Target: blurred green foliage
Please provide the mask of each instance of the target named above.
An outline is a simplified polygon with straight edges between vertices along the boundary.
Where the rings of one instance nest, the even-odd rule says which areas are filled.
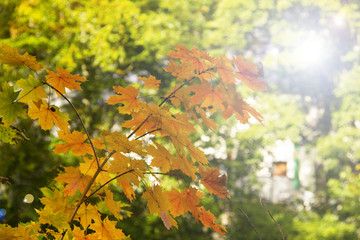
[[[167,60],[166,56],[176,43],[208,50],[214,55],[226,53],[230,55],[240,54],[255,61],[263,62],[265,70],[265,79],[269,87],[269,92],[257,94],[238,88],[264,116],[264,126],[258,124],[240,125],[232,118],[224,121],[216,114],[214,118],[222,127],[213,133],[201,128],[192,136],[198,146],[205,150],[211,163],[227,172],[228,184],[233,200],[247,212],[264,239],[281,239],[280,233],[257,199],[259,185],[256,174],[263,160],[262,151],[279,139],[289,139],[298,145],[317,149],[316,200],[310,210],[304,210],[299,199],[288,205],[267,205],[289,239],[360,239],[359,207],[360,112],[359,47],[358,43],[360,11],[358,1],[322,0],[317,1],[303,0],[190,0],[184,1],[162,0],[93,0],[89,1],[71,0],[2,0],[0,4],[0,42],[4,42],[36,56],[38,60],[49,68],[61,67],[80,74],[88,79],[81,93],[69,96],[79,110],[91,134],[96,135],[103,129],[117,128],[123,119],[114,108],[105,104],[112,86],[137,82],[136,76],[154,75],[164,81],[155,99],[164,95],[170,84],[170,77],[162,69]],[[24,129],[29,141],[15,145],[0,143],[0,176],[11,177],[11,185],[1,187],[0,208],[6,208],[8,213],[3,222],[11,224],[37,217],[31,209],[40,206],[38,188],[45,186],[56,173],[58,166],[73,164],[78,160],[72,156],[55,156],[51,150],[55,142],[50,133],[42,131],[32,122],[22,121],[15,125],[20,130]],[[135,216],[125,219],[122,228],[135,239],[217,239],[217,235],[202,229],[189,217],[179,219],[180,231],[166,231],[158,218],[144,214],[144,202],[138,202],[131,208]],[[227,239],[258,239],[244,217],[227,201],[209,197],[206,204],[226,224],[228,231]],[[312,35],[321,36],[325,50],[321,64],[309,61],[315,56],[310,53],[307,59],[297,59],[295,54],[299,45]],[[17,81],[23,74],[24,69],[0,65],[0,83]],[[32,193],[36,200],[32,205],[22,202],[26,193]],[[340,16],[344,19],[343,25],[338,25],[333,20]],[[72,121],[72,128],[79,128],[79,122]],[[318,114],[312,119],[311,114],[315,108]]]

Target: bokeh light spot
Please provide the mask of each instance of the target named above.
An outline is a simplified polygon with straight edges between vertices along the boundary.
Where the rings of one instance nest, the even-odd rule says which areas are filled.
[[[31,194],[26,194],[23,201],[25,202],[23,203],[28,203],[29,204],[33,202],[34,200],[34,196]]]
[[[4,219],[6,214],[6,210],[5,210],[1,208],[0,209],[0,221]]]

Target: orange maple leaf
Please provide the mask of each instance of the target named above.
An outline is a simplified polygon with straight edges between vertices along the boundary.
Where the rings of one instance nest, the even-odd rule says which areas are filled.
[[[171,51],[169,54],[170,57],[177,59],[182,59],[184,63],[185,62],[189,62],[197,72],[198,73],[203,72],[205,69],[206,65],[205,60],[210,61],[213,59],[208,55],[209,54],[205,51],[200,51],[194,46],[192,50],[187,49],[185,46],[181,45],[177,45],[176,47],[176,51]]]
[[[162,68],[167,72],[171,72],[172,75],[175,76],[177,81],[181,81],[190,79],[195,76],[196,76],[194,72],[194,67],[191,62],[185,61],[178,65],[175,61],[171,60],[168,64],[168,67],[166,68]]]
[[[217,88],[213,88],[208,82],[204,82],[204,83],[200,85],[198,84],[192,86],[191,88],[194,93],[195,93],[191,98],[191,103],[192,105],[196,105],[201,103],[201,107],[207,108],[213,110],[211,111],[215,111],[219,109],[223,110],[224,108],[223,103],[222,105],[223,100],[223,96],[222,96],[221,92],[219,92]]]
[[[252,116],[261,123],[262,123],[263,118],[261,114],[259,113],[237,94],[236,91],[235,87],[229,87],[228,89],[222,88],[220,90],[225,97],[223,103],[225,109],[222,113],[225,119],[226,119],[233,115],[234,114],[236,115],[238,120],[242,123],[247,123],[250,117]]]
[[[202,178],[201,182],[211,194],[214,194],[222,198],[229,197],[229,195],[228,191],[225,187],[227,183],[227,178],[225,174],[224,175],[220,174],[219,169],[211,167],[201,167],[200,166],[199,171]]]
[[[126,181],[119,182],[118,180],[119,184],[123,190],[124,193],[127,198],[131,201],[134,199],[135,199],[135,194],[134,189],[130,184],[129,180],[124,180]]]
[[[61,69],[57,67],[56,70],[58,73],[48,70],[47,71],[49,75],[46,75],[47,82],[49,83],[60,92],[63,94],[67,93],[66,92],[65,88],[69,89],[70,90],[81,90],[80,84],[85,81],[87,81],[87,80],[79,75],[80,74],[72,75],[68,70],[64,69]],[[62,96],[56,91],[55,91],[58,96]]]
[[[244,84],[250,88],[255,91],[262,91],[267,90],[266,84],[258,78],[263,77],[261,71],[259,71],[258,67],[253,63],[248,61],[244,61],[244,59],[240,56],[237,57],[234,57],[234,62],[239,72],[236,72],[236,77],[240,79]]]
[[[87,140],[87,136],[77,131],[73,131],[71,134],[70,131],[58,131],[59,138],[67,142],[55,145],[55,149],[52,151],[55,153],[66,153],[70,151],[76,156],[78,156],[88,154],[94,154],[91,145],[87,143],[83,143]]]
[[[223,235],[227,232],[225,228],[222,226],[214,222],[216,219],[216,217],[209,211],[207,211],[203,208],[205,207],[200,207],[199,210],[200,220],[203,224],[203,225],[207,227],[212,228],[217,232]]]
[[[0,61],[4,63],[5,64],[7,64],[15,66],[26,66],[30,68],[35,70],[39,70],[43,68],[41,64],[36,61],[36,57],[30,55],[26,52],[25,54],[21,55],[18,53],[17,49],[12,48],[8,45],[4,43],[3,42],[0,48],[0,53],[3,55],[0,55]]]
[[[40,127],[44,130],[48,130],[52,128],[55,123],[59,128],[63,130],[67,130],[68,126],[68,122],[70,119],[67,114],[60,112],[58,107],[53,105],[52,106],[48,106],[47,102],[45,100],[41,100],[36,102],[31,101],[29,104],[29,109],[28,114],[31,119],[39,119],[39,123]]]
[[[145,86],[143,87],[148,88],[158,90],[159,86],[161,82],[161,81],[156,79],[154,76],[150,75],[149,78],[144,77],[140,77],[138,78],[145,82]]]
[[[217,71],[221,79],[226,83],[234,83],[236,82],[235,75],[234,70],[235,72],[234,66],[233,68],[232,63],[230,60],[223,56],[222,56],[218,58],[217,58],[213,61],[216,65],[217,67]]]
[[[88,175],[84,175],[80,172],[79,168],[71,167],[65,167],[65,173],[61,174],[57,177],[54,179],[57,181],[68,183],[64,189],[64,195],[66,196],[70,195],[71,196],[75,194],[78,189],[81,193],[83,193],[87,185],[90,181],[92,177]]]
[[[123,106],[118,107],[118,111],[121,113],[127,113],[136,112],[141,109],[141,102],[137,97],[139,90],[131,86],[126,86],[128,87],[124,88],[120,86],[115,86],[113,87],[114,91],[119,95],[110,96],[110,97],[106,102],[111,105],[114,105],[122,102]]]

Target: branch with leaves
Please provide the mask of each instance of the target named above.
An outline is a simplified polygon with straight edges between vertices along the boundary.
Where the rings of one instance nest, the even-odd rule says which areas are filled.
[[[38,71],[44,68],[34,57],[26,53],[22,55],[6,44],[0,46],[0,61],[5,64],[28,67],[35,74],[11,84],[5,82],[0,89],[0,115],[4,129],[13,127],[19,117],[29,117],[38,121],[38,125],[44,130],[58,128],[58,137],[65,142],[56,145],[53,151],[59,154],[71,153],[80,157],[78,167],[67,167],[54,179],[56,187],[43,189],[44,197],[40,199],[45,208],[35,210],[39,215],[38,220],[15,228],[5,225],[0,225],[0,235],[9,238],[20,237],[26,239],[49,237],[60,239],[120,239],[128,237],[116,225],[117,221],[110,220],[108,216],[119,221],[123,220],[122,209],[128,217],[130,213],[122,208],[125,204],[114,199],[112,188],[121,189],[130,203],[135,200],[135,187],[143,190],[142,198],[146,200],[149,213],[159,216],[167,229],[178,228],[176,217],[190,212],[195,220],[221,234],[226,234],[226,229],[216,222],[216,217],[200,203],[205,194],[212,194],[224,199],[230,197],[226,185],[226,178],[217,168],[211,167],[204,153],[192,144],[189,135],[195,131],[195,125],[199,124],[213,131],[217,130],[217,125],[211,117],[216,112],[220,112],[226,120],[234,114],[241,123],[246,123],[251,116],[261,122],[263,117],[243,99],[236,90],[236,85],[240,82],[254,90],[265,90],[267,86],[258,78],[262,78],[262,70],[252,63],[244,61],[242,57],[234,57],[231,61],[223,56],[214,58],[195,47],[191,50],[179,45],[169,55],[172,59],[164,70],[170,73],[177,83],[158,104],[146,102],[141,96],[140,89],[130,85],[114,87],[115,95],[106,100],[109,105],[118,105],[118,113],[131,115],[121,126],[131,132],[128,136],[120,132],[103,131],[99,136],[91,138],[78,111],[66,95],[67,91],[81,90],[81,84],[87,80],[78,75],[72,75],[68,70],[57,68],[55,73],[45,68],[47,75],[41,76]],[[71,105],[81,123],[84,133],[69,128],[69,116],[49,101],[55,97],[61,97]],[[158,89],[161,81],[151,76],[138,78],[144,82],[144,88]],[[178,184],[171,186],[162,184],[163,177],[175,179]],[[160,143],[160,139],[167,139],[170,143],[165,147]],[[140,139],[147,135],[153,139],[150,143]],[[53,92],[48,95],[45,90],[46,85]],[[14,84],[22,90],[15,93]],[[191,179],[191,184],[183,178]],[[99,208],[100,204],[107,209]]]

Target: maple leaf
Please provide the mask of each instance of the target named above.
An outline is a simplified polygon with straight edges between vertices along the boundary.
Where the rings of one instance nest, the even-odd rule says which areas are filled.
[[[2,117],[2,121],[6,127],[10,126],[12,123],[16,121],[17,117],[20,117],[25,116],[26,112],[24,107],[26,106],[22,103],[17,102],[13,102],[18,98],[19,92],[14,92],[14,88],[11,86],[6,82],[5,82],[1,85],[0,98],[0,117]]]
[[[147,153],[153,157],[151,161],[151,166],[158,167],[160,167],[161,168],[163,172],[168,172],[170,169],[170,165],[172,161],[173,157],[174,156],[170,154],[166,148],[155,142],[156,148],[152,146],[151,145],[146,147],[146,149]]]
[[[122,210],[121,209],[118,202],[114,201],[113,196],[113,194],[109,189],[105,188],[105,195],[106,193],[105,199],[105,203],[107,207],[108,210],[119,220],[123,219],[122,218],[122,216],[118,213]]]
[[[67,142],[55,145],[55,147],[53,151],[55,153],[66,153],[70,151],[76,156],[78,156],[88,154],[94,154],[91,145],[83,142],[87,140],[87,136],[77,131],[73,131],[71,134],[70,131],[58,131],[59,138]]]
[[[144,178],[143,172],[147,171],[146,170],[146,164],[141,160],[132,160],[122,154],[117,152],[113,156],[114,160],[111,161],[111,164],[109,168],[109,173],[120,174],[127,173],[117,178],[117,181],[120,183],[125,181],[129,181],[137,185],[140,183],[139,178]]]
[[[155,185],[152,189],[148,187],[145,193],[144,192],[142,198],[147,199],[147,204],[150,214],[155,214],[160,215],[163,222],[165,226],[168,230],[174,225],[177,229],[177,224],[175,220],[168,214],[168,210],[171,206],[167,196],[168,196],[166,192],[162,191],[162,189],[159,185]]]
[[[220,174],[219,169],[211,167],[201,167],[199,168],[199,172],[202,177],[201,183],[202,183],[211,194],[214,194],[222,198],[229,197],[229,195],[228,191],[225,187],[227,183],[227,178],[225,174]]]
[[[140,77],[138,78],[145,82],[145,86],[143,87],[148,88],[158,90],[159,86],[161,81],[156,79],[154,76],[150,75],[149,78],[144,77]]]
[[[185,210],[185,212],[190,211],[194,218],[198,221],[199,217],[199,208],[201,199],[203,195],[203,194],[199,192],[196,188],[192,187],[188,189],[184,189],[181,193],[182,193],[183,202],[183,206]]]
[[[54,190],[52,198],[51,196],[47,196],[40,199],[41,203],[45,206],[45,210],[48,208],[52,209],[52,211],[53,213],[62,212],[66,214],[69,218],[72,213],[75,207],[70,204],[69,203],[69,197],[64,195],[64,193],[57,190]]]
[[[44,224],[50,223],[55,227],[60,230],[61,229],[65,229],[70,228],[70,227],[68,223],[68,217],[66,213],[62,212],[54,212],[53,209],[49,208],[45,208],[41,210],[36,210],[36,213],[40,215],[39,218],[39,223]]]
[[[220,89],[220,90],[225,97],[223,102],[225,109],[222,113],[225,119],[226,119],[235,114],[238,120],[242,123],[247,123],[249,118],[252,116],[261,123],[262,123],[263,118],[261,114],[259,113],[253,108],[236,93],[236,91],[235,86],[231,87],[227,88],[229,89],[221,88]]]
[[[138,140],[130,140],[124,135],[119,132],[114,132],[104,137],[106,138],[105,139],[109,145],[111,150],[115,150],[119,152],[128,153],[133,152],[138,154],[141,155],[143,151],[142,146],[142,142]]]
[[[90,181],[92,177],[88,175],[84,175],[80,172],[79,168],[71,167],[65,167],[65,173],[58,175],[59,176],[54,179],[57,181],[63,182],[67,183],[67,184],[64,190],[64,194],[67,196],[71,196],[75,194],[78,189],[82,194]]]
[[[188,61],[182,62],[179,66],[176,62],[172,60],[168,63],[168,67],[166,68],[162,68],[167,72],[171,72],[172,75],[175,76],[177,81],[181,81],[189,79],[197,75],[194,72],[194,67],[191,62],[186,62]]]
[[[131,114],[133,118],[133,119],[125,121],[125,123],[121,125],[121,126],[125,128],[129,128],[133,130],[137,129],[138,126],[140,126],[140,124],[143,124],[141,128],[137,130],[136,134],[139,136],[156,129],[156,124],[150,121],[145,121],[147,122],[143,123],[149,116],[149,114],[145,112],[141,111],[140,112],[136,112]]]
[[[76,216],[80,218],[80,224],[85,228],[87,228],[92,222],[92,220],[96,222],[97,221],[101,221],[101,215],[98,211],[98,207],[96,205],[86,204],[88,205],[82,204],[84,205],[81,205],[78,211]]]
[[[25,226],[20,224],[16,227],[12,227],[6,224],[1,224],[0,227],[0,235],[3,240],[25,239],[32,240],[38,240],[38,232],[40,228],[40,223],[36,223],[32,222],[31,223]]]
[[[196,105],[201,103],[201,107],[213,109],[214,112],[218,109],[224,109],[224,107],[222,103],[223,101],[223,95],[219,92],[217,88],[213,88],[208,82],[206,82],[200,85],[196,84],[191,87],[192,91],[195,93],[191,98],[191,103],[192,105]]]
[[[236,82],[235,75],[234,70],[235,72],[234,66],[233,68],[232,63],[230,60],[223,56],[222,56],[218,58],[217,58],[213,61],[217,67],[217,71],[221,79],[226,83],[234,83]]]
[[[118,181],[119,184],[123,190],[124,193],[127,198],[131,201],[135,199],[135,194],[134,189],[130,184],[129,180],[127,180],[120,182]]]
[[[208,164],[208,161],[204,153],[204,152],[199,149],[195,147],[191,144],[190,144],[186,146],[187,149],[190,153],[191,159],[192,157],[193,162],[199,162],[203,164]]]
[[[90,158],[84,157],[85,162],[80,163],[79,169],[81,173],[92,176],[97,172],[98,168],[98,166],[95,158],[91,156],[93,158]],[[106,165],[101,168],[106,171],[101,171],[98,175],[95,181],[96,182],[101,184],[105,184],[110,178],[109,174],[106,172],[108,168],[108,165]],[[100,158],[99,161],[101,162],[105,159]]]
[[[214,222],[216,219],[216,218],[210,211],[206,211],[203,206],[199,208],[199,213],[200,217],[199,218],[203,225],[207,227],[212,228],[217,232],[223,235],[227,232],[225,228],[222,226]]]
[[[171,206],[169,209],[171,214],[175,217],[185,214],[187,211],[187,210],[184,205],[185,198],[184,200],[182,193],[177,190],[178,189],[173,188],[172,191],[165,191],[164,193],[166,194],[171,205]]]
[[[87,80],[79,75],[80,74],[72,75],[68,70],[64,69],[61,69],[57,67],[56,70],[58,73],[48,70],[47,71],[49,75],[46,75],[47,82],[49,83],[61,93],[64,94],[66,93],[65,87],[66,88],[70,90],[81,90],[80,86],[82,82],[87,81]],[[55,91],[58,96],[62,96],[56,91]]]
[[[77,240],[98,240],[98,238],[96,234],[94,233],[87,234],[87,228],[85,231],[77,227],[74,227],[74,230],[71,231],[71,235]]]
[[[139,90],[131,86],[126,86],[128,87],[124,88],[120,86],[115,86],[113,87],[114,91],[119,95],[111,96],[110,97],[106,102],[111,105],[114,105],[118,103],[122,103],[124,105],[117,108],[120,113],[131,113],[132,111],[136,112],[141,109],[141,102],[137,97]]]
[[[196,175],[195,174],[197,171],[197,169],[188,158],[181,155],[177,155],[179,156],[175,158],[173,158],[172,163],[172,168],[173,170],[178,169],[180,170],[188,176],[192,178],[193,180],[196,179]]]
[[[258,78],[263,77],[261,72],[259,71],[257,66],[253,63],[248,61],[246,63],[244,60],[241,56],[237,56],[239,57],[234,57],[234,62],[239,72],[235,73],[237,78],[239,78],[244,84],[250,88],[255,91],[262,91],[267,90],[266,84]]]
[[[126,238],[126,236],[121,229],[116,228],[115,226],[117,222],[113,221],[110,221],[107,216],[103,221],[99,222],[97,221],[93,224],[90,225],[90,228],[95,231],[95,235],[97,235],[97,239],[100,239],[117,240]]]
[[[189,62],[197,72],[198,73],[202,72],[206,69],[205,68],[206,65],[204,60],[211,61],[212,61],[212,59],[208,54],[206,51],[200,51],[194,46],[192,50],[187,49],[185,46],[181,45],[176,45],[176,51],[170,51],[169,56],[176,59],[180,59],[185,60],[182,62]]]
[[[8,45],[4,43],[3,42],[0,48],[0,53],[3,55],[0,55],[0,61],[4,63],[5,64],[7,64],[15,66],[26,66],[30,68],[35,70],[39,70],[43,68],[41,64],[36,61],[36,57],[30,55],[26,52],[25,54],[21,55],[18,53],[17,49],[12,48]]]
[[[35,78],[31,75],[29,75],[28,79],[21,79],[16,82],[16,83],[19,87],[23,89],[20,93],[19,98],[19,102],[22,102],[27,103],[31,101],[37,101],[47,97],[47,95],[43,87],[43,83],[39,80]]]
[[[29,109],[28,114],[31,119],[39,119],[39,123],[40,127],[44,130],[48,130],[52,128],[55,123],[59,128],[63,130],[67,130],[68,126],[67,120],[71,120],[70,119],[67,114],[60,112],[58,107],[53,105],[52,106],[48,106],[47,102],[43,100],[35,102],[33,102],[33,101],[29,103]]]
[[[200,115],[201,119],[202,117],[203,122],[208,128],[214,132],[214,129],[218,128],[217,127],[217,126],[214,120],[210,118],[207,117],[205,111],[201,108],[197,106],[196,105],[196,110]]]

